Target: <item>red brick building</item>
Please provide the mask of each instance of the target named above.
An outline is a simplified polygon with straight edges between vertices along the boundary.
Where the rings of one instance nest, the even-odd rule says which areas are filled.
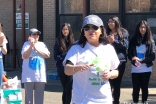
[[[55,65],[55,61],[53,59],[53,48],[54,42],[59,33],[60,25],[65,22],[69,22],[72,26],[75,37],[77,39],[79,35],[82,23],[83,5],[83,0],[25,0],[25,12],[30,14],[29,15],[29,19],[28,23],[30,28],[36,27],[37,28],[42,32],[41,38],[45,43],[48,47],[51,53],[51,57],[50,59],[46,59],[47,67],[48,70],[54,70],[56,69]],[[119,16],[123,26],[124,27],[129,31],[131,37],[134,33],[136,24],[141,20],[147,20],[151,28],[154,38],[156,37],[156,0],[86,0],[86,13],[89,14],[96,14],[100,16],[103,20],[105,25],[107,21],[108,16],[115,15]],[[13,19],[12,20],[13,14],[13,10],[12,12],[13,4],[12,6],[13,0],[0,0],[0,22],[4,25],[3,30],[3,31],[8,37],[10,41],[11,50],[13,47],[13,31],[12,27]],[[22,62],[21,55],[21,49],[23,44],[22,39],[22,29],[16,29],[16,41],[17,53],[18,59],[16,63],[16,68],[21,67]],[[12,57],[13,59],[12,51],[7,57],[6,55],[5,66],[7,68],[12,68],[13,66],[13,62]],[[129,62],[128,62],[126,67],[126,71],[124,75],[124,76],[129,77],[130,77],[131,66]],[[153,70],[151,78],[151,80],[156,81],[156,60],[154,63]],[[16,5],[17,7],[22,4],[22,0],[16,0]],[[16,10],[16,13],[20,13],[23,11],[19,10]],[[27,33],[28,29],[26,29],[26,33],[25,37],[27,40]]]

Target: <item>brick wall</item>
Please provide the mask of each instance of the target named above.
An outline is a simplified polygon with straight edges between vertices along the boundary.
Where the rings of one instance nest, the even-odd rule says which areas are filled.
[[[10,42],[10,46],[12,50],[13,44],[12,45],[13,39],[12,30],[12,12],[13,14],[12,9],[12,1],[14,0],[0,0],[0,22],[4,25],[3,27],[3,31],[8,37]],[[37,26],[36,15],[37,15],[36,8],[36,0],[25,0],[25,12],[28,12],[29,14],[29,22],[30,28],[35,27]],[[21,53],[20,55],[21,51],[20,53],[23,44],[22,43],[22,31],[21,29],[17,29],[16,32],[16,46],[18,50],[18,54],[20,65],[22,64]],[[6,68],[11,68],[12,66],[12,53],[10,53],[10,54],[6,56],[6,62],[5,64]],[[20,0],[16,0],[16,5],[21,4],[22,4],[22,1]],[[17,13],[21,13],[21,11],[16,11]],[[25,30],[26,32],[26,38],[27,36],[27,31],[29,30]]]
[[[47,70],[54,70],[56,69],[55,65],[55,61],[53,59],[53,47],[55,40],[55,32],[56,34],[55,29],[56,25],[54,24],[56,24],[55,13],[55,0],[43,0],[43,23],[44,27],[43,25],[44,38],[43,36],[44,41],[48,48],[51,54],[50,56],[52,57],[48,59],[46,59]]]

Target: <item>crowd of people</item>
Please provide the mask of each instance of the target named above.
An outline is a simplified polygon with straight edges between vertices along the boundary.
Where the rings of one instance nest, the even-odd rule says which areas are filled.
[[[155,59],[155,43],[153,39],[152,33],[148,24],[146,21],[142,20],[137,24],[133,37],[130,40],[128,30],[122,27],[120,20],[117,16],[112,16],[108,18],[107,24],[105,29],[102,19],[96,15],[89,15],[84,18],[80,35],[79,39],[75,41],[71,25],[67,23],[62,24],[60,34],[56,40],[53,48],[54,52],[54,59],[56,62],[57,72],[61,82],[63,89],[62,100],[62,104],[70,104],[72,101],[72,104],[120,104],[120,88],[123,75],[125,70],[127,59],[130,60],[132,65],[131,74],[133,89],[132,93],[132,97],[134,104],[137,104],[139,101],[139,93],[141,88],[142,94],[142,103],[147,104],[148,98],[148,86],[152,69],[153,62]],[[47,47],[44,43],[39,41],[39,39],[41,32],[35,28],[29,29],[28,40],[24,44],[21,52],[23,61],[22,70],[22,83],[24,83],[25,93],[25,104],[33,104],[33,98],[35,103],[36,104],[43,104],[44,96],[44,91],[46,80],[46,67],[45,58],[50,58],[50,53]],[[7,49],[6,47],[7,41],[5,36],[2,31],[2,24],[0,24],[0,79],[4,69],[2,59],[2,55],[7,53]],[[0,84],[3,84],[1,79]],[[33,89],[34,91],[34,98],[33,95]]]

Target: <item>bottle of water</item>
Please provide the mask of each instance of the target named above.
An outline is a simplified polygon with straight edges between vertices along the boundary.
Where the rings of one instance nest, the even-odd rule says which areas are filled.
[[[56,80],[56,72],[53,72],[54,80]]]
[[[56,71],[56,79],[59,80],[58,73]]]
[[[50,73],[52,73],[50,75],[50,79],[53,80],[54,79],[52,70]]]
[[[47,72],[47,79],[50,79],[50,74],[51,73]]]
[[[54,80],[59,80],[58,73],[53,71],[48,71],[47,74],[47,79]]]

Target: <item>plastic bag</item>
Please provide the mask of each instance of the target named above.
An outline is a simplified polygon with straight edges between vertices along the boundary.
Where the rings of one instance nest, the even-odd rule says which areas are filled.
[[[21,84],[21,80],[18,80],[17,76],[12,79],[8,79],[8,82],[3,82],[1,92],[1,104],[22,104],[22,99]],[[6,86],[7,84],[7,88]]]

